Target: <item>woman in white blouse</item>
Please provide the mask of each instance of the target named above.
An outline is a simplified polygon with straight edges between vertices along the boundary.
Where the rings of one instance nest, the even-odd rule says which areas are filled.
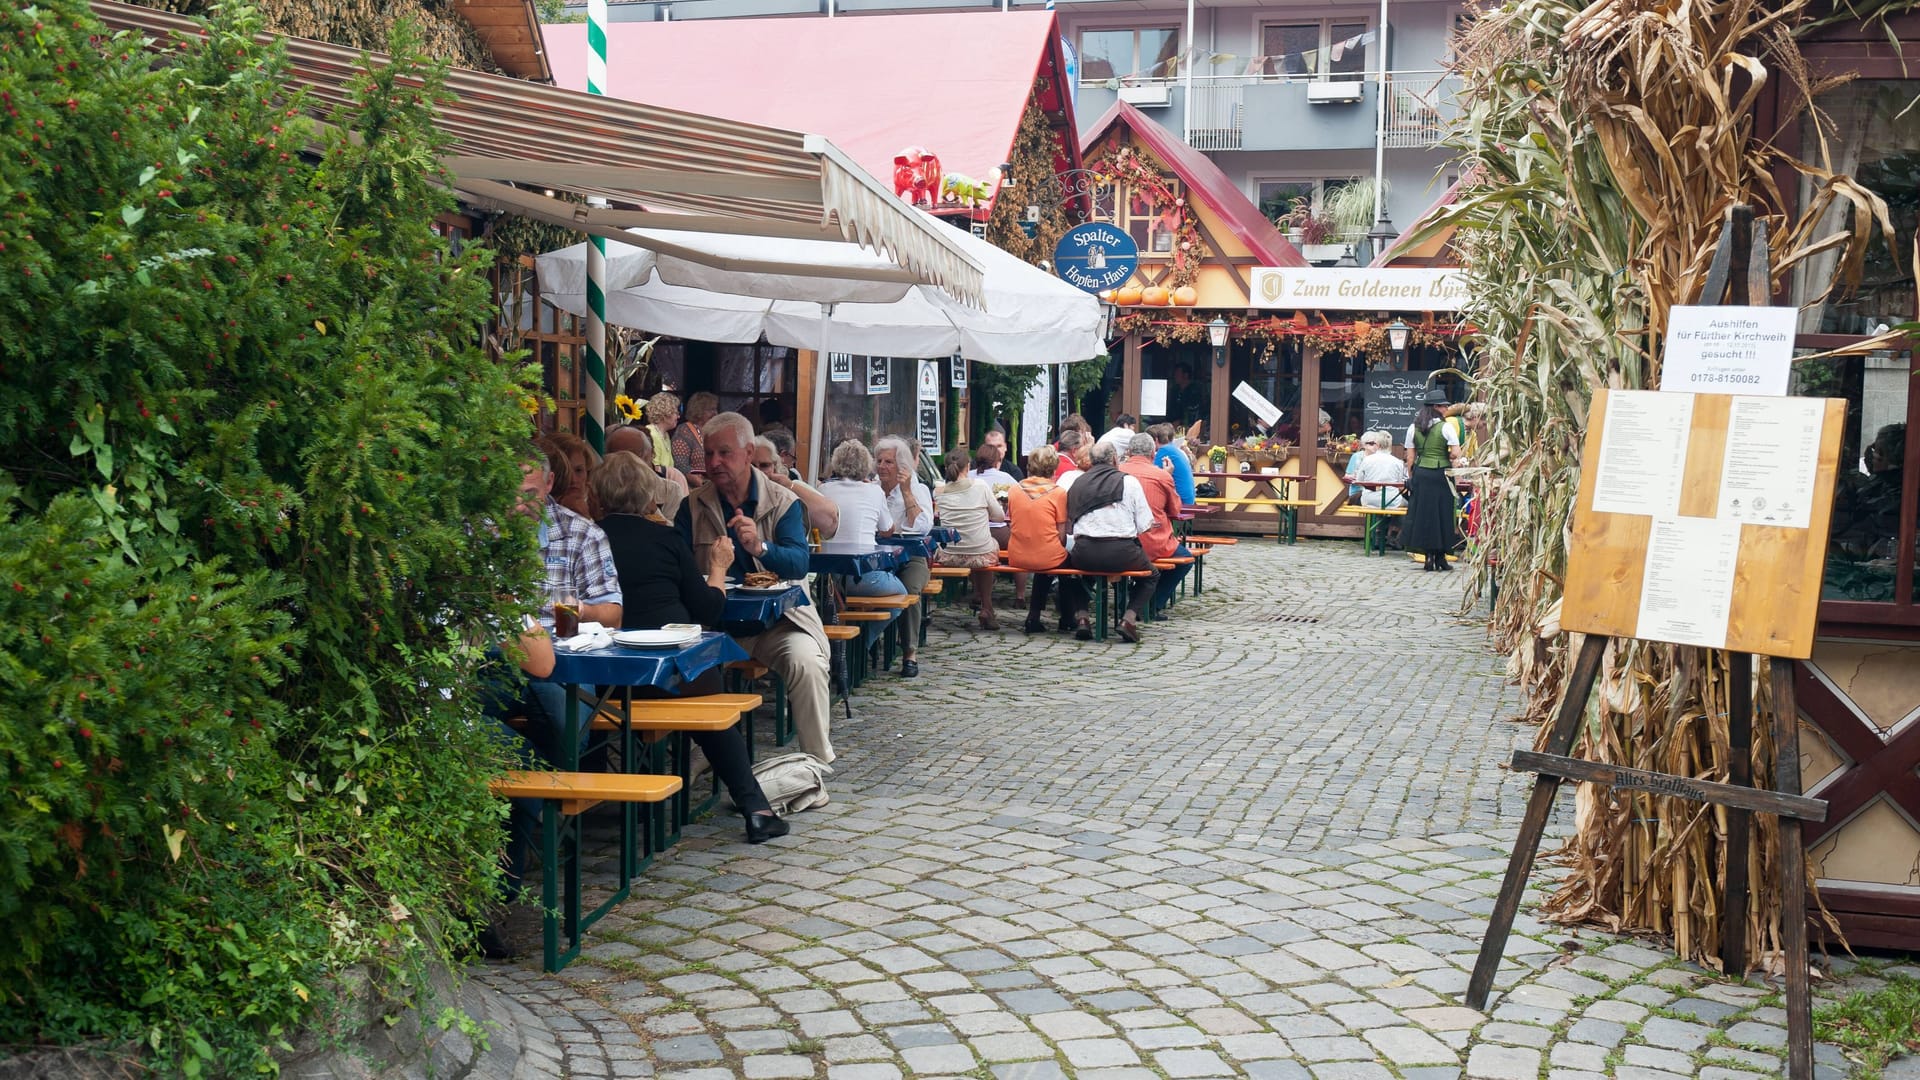
[[[891,534],[896,527],[885,494],[877,483],[872,482],[873,458],[859,441],[847,440],[834,449],[829,462],[829,478],[818,490],[838,508],[838,526],[831,540],[865,549],[874,547],[879,536]],[[856,578],[843,579],[842,588],[847,596],[887,596],[905,594],[905,586],[892,571],[875,570]]]

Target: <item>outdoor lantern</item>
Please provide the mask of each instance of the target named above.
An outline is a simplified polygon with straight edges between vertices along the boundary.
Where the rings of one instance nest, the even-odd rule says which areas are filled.
[[[1397,316],[1386,328],[1390,349],[1394,357],[1397,368],[1404,368],[1409,339],[1412,328]]]
[[[1118,312],[1118,306],[1107,302],[1103,307],[1103,315],[1102,334],[1103,340],[1111,341],[1115,335]]]
[[[1223,317],[1217,315],[1207,326],[1209,341],[1212,347],[1214,363],[1216,367],[1225,367],[1227,362],[1227,346],[1229,327]]]

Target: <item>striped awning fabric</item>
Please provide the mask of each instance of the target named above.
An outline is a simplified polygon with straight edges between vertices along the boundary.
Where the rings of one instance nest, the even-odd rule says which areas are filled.
[[[625,229],[638,227],[855,242],[881,254],[912,275],[975,307],[981,304],[982,270],[946,232],[952,228],[918,213],[820,136],[658,107],[456,68],[446,82],[453,100],[437,107],[439,125],[456,140],[446,164],[462,199],[475,207],[506,211],[618,240],[631,240]],[[348,100],[348,83],[368,65],[385,63],[388,57],[304,38],[284,37],[292,72],[321,120]],[[177,14],[105,0],[92,0],[93,12],[111,27],[143,33],[164,51],[170,38],[201,35],[200,23]],[[605,200],[606,206],[557,199],[555,190]]]

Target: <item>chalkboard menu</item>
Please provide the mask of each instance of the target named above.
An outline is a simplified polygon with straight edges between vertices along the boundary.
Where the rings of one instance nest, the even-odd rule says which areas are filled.
[[[1364,423],[1367,430],[1388,430],[1393,434],[1396,445],[1402,441],[1407,427],[1411,425],[1428,389],[1429,372],[1369,371],[1364,400]]]

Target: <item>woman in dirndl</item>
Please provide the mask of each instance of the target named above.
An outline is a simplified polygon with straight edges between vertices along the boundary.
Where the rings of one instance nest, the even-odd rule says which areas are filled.
[[[1446,423],[1447,394],[1441,387],[1429,389],[1422,405],[1407,433],[1407,460],[1411,473],[1408,487],[1409,507],[1404,543],[1407,549],[1425,554],[1424,572],[1451,570],[1446,557],[1457,541],[1456,514],[1453,491],[1445,470],[1464,461],[1457,424]]]

